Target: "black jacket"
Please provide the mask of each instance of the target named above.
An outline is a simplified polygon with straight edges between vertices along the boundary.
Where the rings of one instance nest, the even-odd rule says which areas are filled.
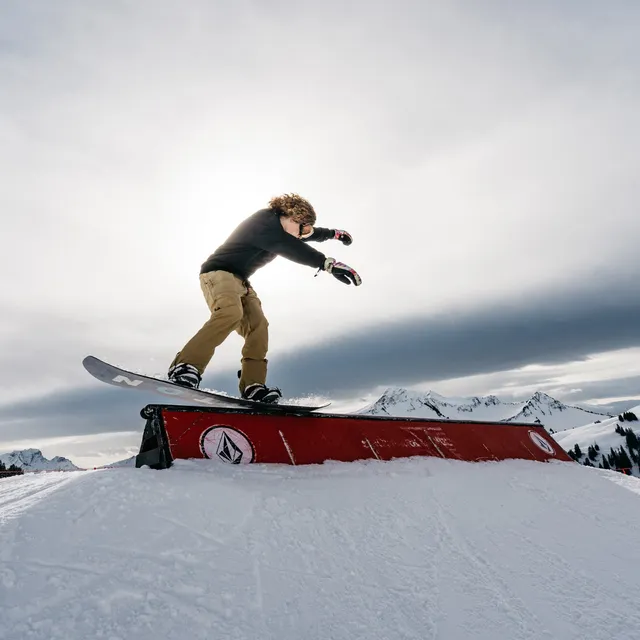
[[[202,265],[200,274],[216,270],[228,271],[246,280],[260,268],[266,265],[279,255],[295,262],[318,269],[322,268],[326,259],[325,255],[304,243],[308,241],[324,241],[334,237],[334,229],[315,228],[312,235],[304,239],[295,238],[284,230],[276,213],[271,209],[263,209],[253,214],[239,225],[228,238]]]

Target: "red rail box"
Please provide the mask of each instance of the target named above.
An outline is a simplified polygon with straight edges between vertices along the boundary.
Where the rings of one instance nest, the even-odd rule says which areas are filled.
[[[367,459],[389,460],[414,456],[430,456],[468,461],[493,461],[511,459],[572,461],[570,457],[539,424],[445,420],[359,415],[280,413],[256,413],[245,410],[221,409],[165,405],[148,405],[140,412],[147,421],[136,466],[148,465],[153,468],[167,468],[174,459],[209,458],[234,464],[271,463],[299,465],[322,463],[326,461],[351,461]]]

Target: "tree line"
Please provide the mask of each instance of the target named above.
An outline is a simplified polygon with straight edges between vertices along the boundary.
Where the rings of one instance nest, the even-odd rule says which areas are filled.
[[[618,423],[614,431],[626,440],[619,448],[612,447],[608,454],[601,453],[599,445],[595,443],[589,446],[587,451],[583,452],[577,443],[568,453],[572,459],[586,466],[596,467],[604,469],[610,469],[627,473],[631,473],[635,463],[640,471],[640,438],[631,428],[627,428]],[[619,422],[627,422],[638,421],[637,417],[633,412],[627,411],[618,416]]]
[[[10,465],[8,469],[5,464],[0,460],[0,479],[7,477],[11,477],[11,476],[24,474],[24,470],[14,464]]]

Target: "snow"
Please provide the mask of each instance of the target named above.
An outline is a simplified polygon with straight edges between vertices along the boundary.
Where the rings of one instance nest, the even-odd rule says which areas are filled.
[[[598,418],[609,418],[609,414],[602,414],[593,410],[567,405],[541,392],[536,392],[528,400],[517,402],[506,402],[493,395],[478,397],[446,397],[432,391],[421,393],[399,388],[389,388],[378,400],[357,412],[363,414],[460,420],[501,421],[510,422],[541,423],[547,430],[556,432],[581,426]]]
[[[41,501],[51,493],[70,481],[74,479],[74,473],[37,473],[31,474],[25,481],[22,476],[17,476],[0,479],[0,524]],[[2,584],[0,581],[0,594]],[[2,632],[0,628],[0,639]]]
[[[640,546],[632,533],[640,528],[640,480],[575,464],[516,461],[473,463],[426,458],[385,462],[332,463],[303,467],[271,465],[234,466],[205,460],[180,461],[167,471],[125,468],[65,473],[32,474],[0,480],[0,638],[83,640],[87,638],[154,640],[179,638],[383,640],[428,638],[490,640],[559,639],[622,640],[640,637],[640,615],[635,594],[640,593]]]
[[[625,443],[625,438],[614,431],[617,425],[619,425],[625,428],[630,428],[640,435],[640,421],[626,421],[620,422],[617,416],[597,422],[593,422],[574,429],[553,435],[553,436],[563,449],[568,450],[573,448],[577,444],[586,451],[587,447],[597,442],[600,447],[608,452],[611,447],[618,448]],[[640,419],[640,405],[627,409]]]
[[[552,436],[565,451],[572,450],[577,443],[585,457],[590,446],[597,444],[600,451],[592,462],[596,467],[601,463],[603,454],[608,455],[612,449],[618,450],[623,446],[629,454],[626,437],[614,431],[618,425],[625,429],[632,429],[640,438],[640,421],[622,421],[617,416],[597,422],[593,422]],[[640,419],[640,405],[627,409]],[[630,471],[634,475],[640,472],[640,467],[636,464],[632,464]]]
[[[136,456],[131,456],[131,457],[101,466],[103,467],[100,468],[126,467],[135,467],[136,460]]]

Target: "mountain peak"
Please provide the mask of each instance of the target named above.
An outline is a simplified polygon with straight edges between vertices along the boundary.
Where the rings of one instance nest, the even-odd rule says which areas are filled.
[[[49,461],[38,448],[29,448],[18,451],[14,451],[4,454],[0,454],[0,461],[7,467],[14,465],[27,471],[58,470],[71,471],[80,469],[66,458],[60,456],[56,456]]]
[[[411,391],[400,387],[390,387],[373,403],[358,412],[362,414],[445,419],[456,420],[482,420],[502,422],[518,422],[542,424],[549,430],[561,431],[583,425],[593,421],[594,414],[608,417],[608,414],[599,414],[594,411],[566,405],[542,391],[535,392],[528,400],[518,401],[504,401],[495,395],[462,397],[447,397],[430,390],[426,392]]]
[[[536,405],[559,411],[564,411],[570,408],[567,405],[543,392],[537,390],[531,397],[527,404],[530,406],[532,405]]]
[[[538,402],[555,403],[564,404],[559,401],[551,396],[541,391],[537,391],[532,395],[530,400]],[[562,405],[565,406],[567,405]]]

